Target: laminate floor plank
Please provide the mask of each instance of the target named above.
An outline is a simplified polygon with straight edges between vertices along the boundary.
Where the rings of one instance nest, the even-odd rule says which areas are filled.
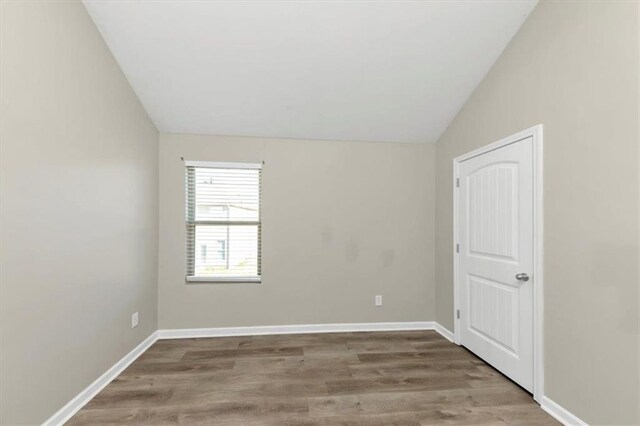
[[[193,362],[208,362],[212,360],[216,361],[219,359],[234,359],[246,357],[273,357],[303,355],[303,350],[302,346],[290,347],[272,347],[232,349],[210,350],[187,350],[180,361]]]
[[[543,411],[525,391],[465,349],[453,344],[432,331],[407,331],[403,332],[373,332],[254,336],[161,340],[154,344],[70,420],[68,425],[170,425],[177,424],[190,425],[251,426],[256,425],[327,426],[332,425],[387,426],[455,425],[558,425],[556,421]]]

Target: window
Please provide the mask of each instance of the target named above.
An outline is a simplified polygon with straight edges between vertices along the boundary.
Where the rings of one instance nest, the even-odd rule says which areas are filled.
[[[261,236],[260,204],[261,190],[261,164],[231,163],[186,162],[186,223],[187,245],[187,281],[254,282],[260,282],[261,276],[260,254]]]

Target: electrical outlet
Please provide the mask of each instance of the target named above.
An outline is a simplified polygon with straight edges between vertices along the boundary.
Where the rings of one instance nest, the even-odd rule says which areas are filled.
[[[375,298],[375,306],[382,306],[382,295],[376,295]]]
[[[131,319],[131,328],[134,328],[138,326],[139,322],[139,314],[140,313],[136,312],[132,314]]]

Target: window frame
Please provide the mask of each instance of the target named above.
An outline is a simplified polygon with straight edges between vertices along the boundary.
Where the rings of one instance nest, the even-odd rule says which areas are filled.
[[[262,176],[262,163],[215,162],[203,161],[190,161],[184,160],[185,174],[185,237],[186,242],[185,265],[185,282],[190,283],[254,283],[258,284],[262,282]],[[195,213],[196,207],[195,196],[191,197],[191,190],[195,195],[195,186],[191,187],[189,181],[189,168],[241,169],[249,169],[258,170],[258,191],[259,195],[258,204],[258,221],[195,220]],[[198,224],[233,225],[252,225],[257,226],[257,276],[233,276],[217,277],[189,275],[190,262],[195,263],[195,228]],[[193,239],[189,237],[190,231],[194,233]],[[192,252],[193,259],[189,259]]]

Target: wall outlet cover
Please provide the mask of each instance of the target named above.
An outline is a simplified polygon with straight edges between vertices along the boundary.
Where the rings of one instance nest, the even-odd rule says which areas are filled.
[[[139,314],[140,313],[136,312],[132,314],[131,319],[131,328],[134,328],[138,326],[139,322]]]

